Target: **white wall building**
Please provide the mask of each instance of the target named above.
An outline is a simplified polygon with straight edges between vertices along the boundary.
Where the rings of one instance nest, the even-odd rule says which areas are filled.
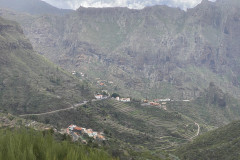
[[[131,101],[130,98],[121,98],[121,100],[119,101],[126,102],[130,102]]]
[[[95,98],[98,99],[102,99],[103,97],[103,95],[95,95]]]
[[[75,125],[70,125],[69,128],[69,130],[73,131],[73,129],[77,126]]]

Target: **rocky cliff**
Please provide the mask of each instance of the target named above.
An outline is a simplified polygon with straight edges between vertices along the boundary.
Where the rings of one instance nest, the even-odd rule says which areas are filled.
[[[204,0],[201,4],[185,12],[179,9],[162,6],[147,7],[142,10],[132,10],[125,8],[105,8],[101,9],[93,8],[79,8],[76,12],[61,16],[53,16],[47,15],[35,17],[31,22],[22,22],[26,34],[30,39],[35,49],[48,58],[70,71],[73,70],[86,73],[91,80],[98,78],[108,81],[114,81],[113,85],[110,86],[114,91],[135,97],[149,97],[154,98],[163,97],[167,97],[179,99],[196,97],[210,82],[214,82],[217,86],[221,86],[223,90],[234,95],[240,93],[239,84],[239,75],[240,69],[238,57],[239,53],[240,25],[239,13],[240,3],[236,0],[219,0],[215,2]],[[14,19],[17,16],[10,16]]]
[[[0,18],[0,94],[0,110],[16,114],[31,113],[36,113],[43,112],[69,107],[73,104],[86,99],[92,95],[90,89],[86,86],[86,84],[73,77],[65,71],[50,62],[35,52],[29,40],[24,36],[23,31],[17,23]]]

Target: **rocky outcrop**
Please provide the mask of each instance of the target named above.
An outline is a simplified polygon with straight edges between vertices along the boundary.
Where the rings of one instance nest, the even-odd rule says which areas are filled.
[[[205,0],[196,7],[185,12],[179,9],[162,6],[147,7],[142,10],[132,10],[125,8],[108,8],[104,9],[90,8],[80,8],[75,12],[68,15],[60,16],[51,16],[47,15],[36,18],[30,23],[22,22],[24,27],[24,31],[30,39],[35,49],[56,63],[67,69],[82,72],[87,72],[92,79],[100,77],[108,80],[115,81],[117,87],[122,89],[126,94],[126,90],[130,90],[138,92],[141,96],[145,97],[139,88],[143,87],[151,98],[160,96],[165,97],[190,98],[194,97],[200,93],[212,80],[225,91],[233,94],[240,93],[238,76],[240,71],[239,61],[238,63],[240,31],[239,11],[240,5],[237,0],[220,0],[216,2],[212,2]],[[142,84],[133,83],[140,80]],[[99,71],[99,68],[104,68],[104,71]]]

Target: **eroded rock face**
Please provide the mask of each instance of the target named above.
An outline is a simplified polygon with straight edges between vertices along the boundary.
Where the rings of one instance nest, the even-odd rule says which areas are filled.
[[[204,1],[196,7],[185,12],[178,9],[161,6],[148,7],[142,10],[130,10],[126,8],[107,8],[109,9],[79,8],[76,12],[62,16],[52,16],[46,15],[35,18],[30,22],[23,21],[24,31],[30,39],[35,49],[56,63],[69,70],[74,70],[88,73],[89,77],[96,78],[96,73],[103,78],[108,80],[115,81],[118,88],[128,89],[140,92],[142,86],[149,94],[152,90],[156,90],[149,95],[153,97],[158,95],[189,98],[196,95],[212,81],[217,85],[221,86],[223,90],[232,93],[240,93],[238,75],[240,71],[238,59],[240,47],[239,43],[240,37],[239,2],[235,0],[228,1],[224,0],[220,0],[215,3],[207,1]],[[168,90],[163,95],[162,90]],[[101,67],[104,71],[99,70]]]
[[[60,69],[35,52],[29,40],[25,36],[20,26],[15,22],[0,18],[0,76],[0,109],[11,113],[18,114],[47,111],[68,106],[69,100],[78,95],[78,101],[86,95],[87,97],[93,95],[88,87],[83,85],[81,82]],[[71,94],[66,93],[70,90]]]
[[[19,25],[13,22],[10,22],[5,20],[1,18],[0,21],[0,37],[1,35],[0,44],[0,48],[2,49],[15,50],[19,48],[28,49],[33,49],[33,48],[29,40],[22,36],[23,35],[23,31]],[[13,34],[14,36],[14,37],[12,36]]]
[[[35,15],[48,14],[54,14],[52,15],[59,14],[63,14],[71,12],[71,10],[67,10],[59,9],[50,5],[43,1],[39,0],[14,0],[8,1],[4,0],[0,0],[0,6],[3,8],[7,8],[21,12],[27,13]]]

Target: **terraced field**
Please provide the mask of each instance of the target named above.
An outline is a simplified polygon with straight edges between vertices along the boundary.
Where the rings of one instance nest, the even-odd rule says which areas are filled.
[[[51,124],[53,124],[62,128],[66,127],[71,124],[74,124],[88,128],[91,128],[97,131],[104,131],[107,137],[111,139],[117,140],[120,144],[129,146],[133,149],[140,148],[146,149],[153,151],[168,150],[172,150],[181,144],[191,141],[192,137],[196,136],[198,131],[198,127],[193,120],[177,112],[171,111],[166,111],[158,107],[150,106],[142,106],[137,102],[125,103],[116,101],[112,99],[108,99],[102,101],[90,102],[83,106],[70,110],[63,111],[49,115],[42,115],[35,117],[38,121],[47,121]]]
[[[172,112],[166,111],[156,107],[150,106],[142,106],[135,103],[124,103],[113,100],[105,100],[105,101],[92,104],[95,107],[90,107],[88,111],[92,113],[98,111],[98,114],[94,114],[94,118],[96,118],[99,123],[106,127],[110,130],[115,132],[114,135],[123,140],[123,135],[127,134],[131,137],[130,139],[138,138],[140,140],[135,144],[151,146],[155,149],[171,149],[189,140],[196,135],[198,129],[195,123],[187,118],[176,112]]]

